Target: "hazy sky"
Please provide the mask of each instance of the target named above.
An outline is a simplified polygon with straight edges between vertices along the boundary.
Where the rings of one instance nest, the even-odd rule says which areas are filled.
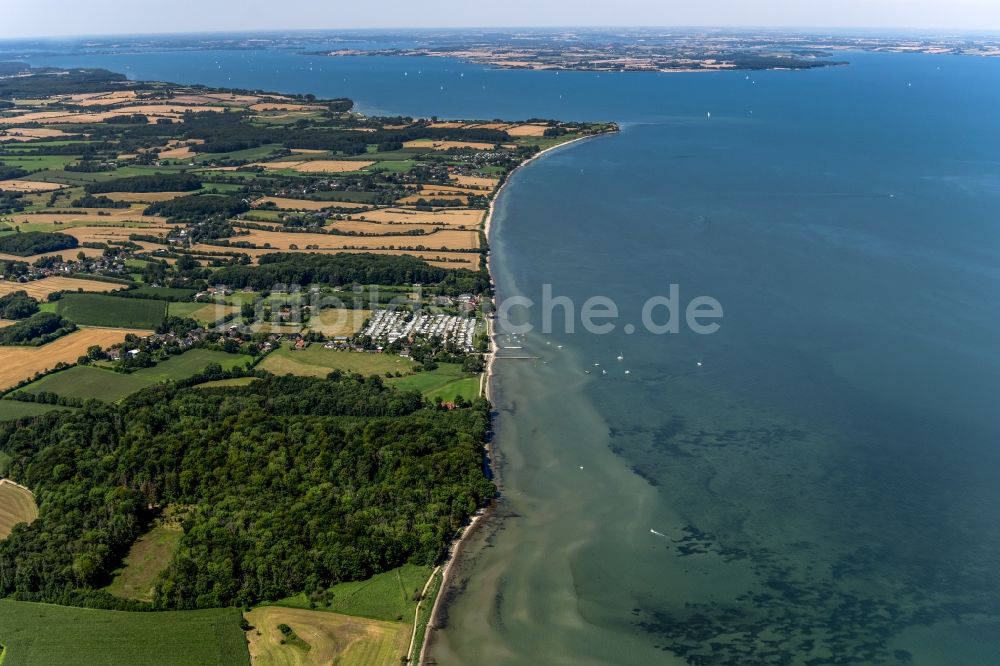
[[[499,2],[440,0],[167,0],[29,0],[12,2],[3,10],[0,39],[13,37],[221,31],[310,28],[317,29],[496,26],[792,26],[825,27],[892,27],[899,28],[1000,30],[1000,0],[620,0],[600,2],[593,0],[506,0]]]

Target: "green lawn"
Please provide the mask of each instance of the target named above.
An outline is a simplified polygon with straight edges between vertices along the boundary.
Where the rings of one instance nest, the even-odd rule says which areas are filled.
[[[0,641],[3,645],[2,666],[47,666],[59,664],[86,664],[90,666],[146,665],[165,666],[187,666],[194,664],[221,666],[248,666],[249,655],[241,625],[241,613],[236,609],[131,613],[66,607],[0,599]]]
[[[158,575],[166,569],[183,536],[183,530],[179,519],[164,520],[150,529],[135,541],[123,561],[123,566],[116,572],[112,581],[105,589],[108,593],[118,597],[143,601],[152,601],[154,596],[154,588]]]
[[[362,581],[340,583],[329,588],[325,602],[316,602],[316,609],[355,616],[381,620],[411,622],[416,608],[415,593],[421,591],[432,571],[431,567],[408,564]],[[305,594],[299,594],[270,605],[303,608],[310,608],[310,601]]]
[[[410,373],[415,366],[412,361],[395,355],[359,353],[324,349],[322,344],[314,344],[307,348],[299,351],[294,351],[285,345],[271,353],[259,364],[259,368],[277,375],[289,374],[322,377],[335,369],[367,375],[382,375],[387,372]]]
[[[66,410],[75,408],[63,407],[55,405],[22,402],[13,400],[0,400],[0,421],[9,421],[34,416],[56,410],[61,409]]]
[[[174,356],[150,368],[144,368],[129,374],[120,373],[107,369],[91,366],[74,366],[63,371],[46,376],[21,389],[28,393],[51,392],[63,397],[86,399],[92,398],[110,402],[114,402],[154,384],[171,380],[175,381],[185,379],[201,372],[210,364],[217,363],[227,370],[244,365],[252,360],[249,356],[202,349],[192,349],[178,356]]]
[[[416,162],[412,160],[393,161],[379,161],[365,169],[365,171],[384,171],[392,173],[402,173],[409,172],[415,166]]]
[[[155,329],[165,319],[168,303],[164,301],[135,298],[126,298],[96,294],[65,294],[56,304],[55,311],[62,316],[79,324],[97,326],[145,329]]]
[[[151,299],[163,298],[183,300],[193,297],[198,292],[193,289],[162,287],[143,286],[129,290],[129,294]]]
[[[469,401],[473,400],[479,395],[480,379],[478,374],[463,373],[460,364],[442,363],[435,370],[413,374],[388,380],[393,385],[402,390],[416,390],[432,401],[439,395],[443,401],[454,401],[457,395]]]

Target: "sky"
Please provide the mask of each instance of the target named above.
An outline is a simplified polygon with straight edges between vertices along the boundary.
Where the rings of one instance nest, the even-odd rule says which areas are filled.
[[[4,8],[0,39],[55,36],[309,29],[494,27],[615,26],[804,27],[878,28],[914,28],[947,31],[971,30],[1000,32],[1000,0],[617,0],[608,3],[591,0],[506,0],[499,2],[440,0],[259,0],[167,0],[163,2],[143,0],[34,0],[12,2]]]

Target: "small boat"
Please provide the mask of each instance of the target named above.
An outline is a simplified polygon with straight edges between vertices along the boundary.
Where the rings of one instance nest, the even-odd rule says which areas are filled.
[[[698,368],[699,367],[702,367],[703,365],[702,361],[699,360],[697,363]]]
[[[630,375],[631,371],[630,370],[626,370],[625,373],[626,375]]]
[[[617,355],[617,360],[620,362],[624,360],[624,357],[622,353],[619,353],[618,357]]]

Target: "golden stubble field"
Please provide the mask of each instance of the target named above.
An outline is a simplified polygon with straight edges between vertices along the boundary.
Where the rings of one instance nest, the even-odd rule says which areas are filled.
[[[327,160],[307,160],[305,161],[263,162],[254,163],[250,166],[256,166],[271,170],[285,169],[303,173],[341,173],[359,171],[373,165],[375,161]]]
[[[244,614],[251,627],[247,634],[252,664],[261,666],[278,664],[310,666],[315,665],[341,664],[345,666],[394,666],[400,664],[407,652],[411,629],[409,624],[381,621],[314,610],[266,606],[256,608]],[[310,646],[308,650],[286,642],[278,627],[281,623],[291,628],[299,638]]]
[[[149,336],[151,331],[116,328],[87,327],[76,331],[40,347],[4,347],[0,348],[3,359],[0,369],[0,389],[6,389],[32,377],[37,373],[52,369],[58,362],[74,364],[79,357],[85,354],[88,347],[96,345],[106,348],[123,341],[128,333],[133,333],[140,336]]]
[[[31,297],[44,302],[49,294],[59,291],[74,291],[81,290],[91,292],[108,292],[123,289],[123,285],[107,282],[56,276],[23,283],[14,281],[0,280],[0,297],[18,291],[25,291]]]
[[[32,523],[38,516],[38,509],[32,493],[26,488],[5,479],[0,479],[0,540],[9,536],[13,527],[19,523]]]
[[[300,199],[294,199],[278,197],[264,197],[253,202],[255,207],[262,207],[264,204],[273,203],[277,209],[296,211],[315,211],[330,208],[353,209],[364,209],[369,208],[368,204],[352,202],[328,201],[319,201]]]

